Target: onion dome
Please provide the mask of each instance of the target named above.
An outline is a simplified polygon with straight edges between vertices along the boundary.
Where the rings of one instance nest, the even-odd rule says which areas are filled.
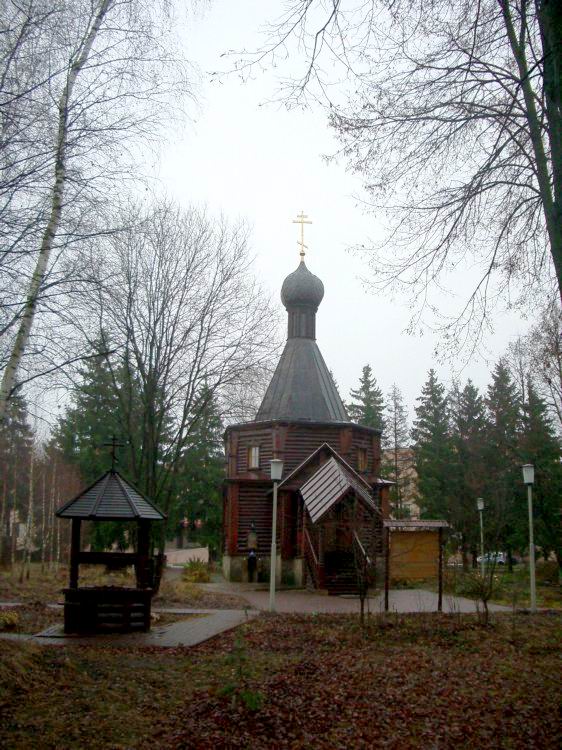
[[[315,311],[322,301],[324,294],[324,286],[321,280],[309,271],[302,259],[297,269],[286,277],[283,283],[281,291],[281,299],[284,306],[288,310],[292,307],[299,307],[304,306],[314,308]]]

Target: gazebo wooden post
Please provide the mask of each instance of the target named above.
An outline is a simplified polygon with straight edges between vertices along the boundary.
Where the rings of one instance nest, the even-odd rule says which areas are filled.
[[[148,564],[150,545],[150,522],[145,520],[139,520],[138,525],[137,558],[136,570],[137,588],[149,588],[148,573]]]
[[[77,518],[72,518],[71,539],[70,564],[70,573],[69,588],[74,589],[78,589],[79,569],[79,561],[81,541],[81,519]]]
[[[385,585],[384,602],[385,612],[388,612],[389,608],[389,593],[390,571],[390,529],[386,528],[385,531]]]
[[[443,584],[443,529],[441,526],[438,531],[439,556],[438,563],[438,612],[442,612]]]

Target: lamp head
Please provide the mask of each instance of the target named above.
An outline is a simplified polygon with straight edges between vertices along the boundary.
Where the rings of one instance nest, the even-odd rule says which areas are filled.
[[[522,466],[523,480],[525,485],[534,485],[534,464],[526,464]]]
[[[281,480],[283,468],[283,461],[280,459],[272,459],[270,463],[271,479],[273,481],[277,481]]]

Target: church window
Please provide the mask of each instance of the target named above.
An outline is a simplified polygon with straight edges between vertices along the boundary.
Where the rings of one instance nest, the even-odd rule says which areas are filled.
[[[368,456],[366,448],[358,448],[357,455],[357,461],[358,471],[362,472],[366,472],[368,467]]]
[[[259,469],[259,446],[250,446],[248,449],[248,469]]]

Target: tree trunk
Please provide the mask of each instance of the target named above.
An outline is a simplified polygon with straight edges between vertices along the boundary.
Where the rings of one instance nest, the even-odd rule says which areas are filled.
[[[470,569],[468,553],[468,544],[465,536],[463,533],[461,540],[461,545],[462,567],[464,573],[468,573]]]
[[[57,517],[56,524],[56,569],[58,569],[60,565],[61,557],[61,538],[60,521]]]
[[[558,261],[555,265],[558,273],[562,260],[562,3],[558,0],[538,0],[538,17],[543,49],[543,90],[544,94],[548,136],[550,145],[552,169],[553,191],[553,220],[557,230],[556,247],[551,248]]]
[[[15,564],[16,552],[16,545],[17,541],[15,532],[16,528],[17,500],[17,486],[18,454],[16,449],[14,447],[13,466],[13,476],[12,499],[10,525],[10,565],[13,570]]]
[[[518,35],[515,29],[508,0],[499,0],[511,49],[518,68],[525,105],[525,112],[535,160],[537,181],[550,244],[551,254],[557,277],[559,292],[562,298],[562,127],[560,101],[556,102],[556,97],[560,95],[560,83],[556,84],[556,76],[560,71],[555,62],[560,60],[560,36],[556,36],[556,31],[560,32],[562,26],[560,5],[559,0],[542,0],[539,5],[539,19],[541,30],[544,58],[544,85],[553,177],[552,183],[549,167],[549,162],[544,144],[541,123],[538,114],[525,51],[526,37],[524,31]],[[521,19],[521,25],[525,24],[527,20]]]
[[[365,617],[364,613],[365,609],[365,596],[361,593],[360,600],[360,623],[363,628],[365,621]]]
[[[51,487],[49,507],[48,520],[49,524],[47,546],[49,554],[48,564],[50,569],[52,569],[55,557],[54,551],[55,537],[55,519],[54,515],[55,509],[56,480],[57,464],[56,457],[53,461]]]
[[[46,536],[47,538],[46,517],[46,463],[43,461],[42,483],[41,506],[41,571],[44,572],[46,555]]]
[[[4,541],[7,536],[6,521],[7,495],[7,475],[4,473],[3,482],[2,500],[0,508],[0,567],[4,561]]]
[[[20,582],[23,582],[25,576],[29,579],[29,571],[31,551],[31,540],[33,525],[33,492],[34,470],[34,452],[32,447],[30,454],[30,463],[28,489],[28,505],[26,522],[24,546],[20,576]]]
[[[54,178],[50,202],[50,214],[43,236],[34,272],[31,279],[17,334],[0,385],[0,426],[5,419],[7,403],[17,386],[16,375],[28,343],[39,300],[40,292],[49,267],[49,263],[54,241],[62,217],[64,192],[67,179],[67,166],[66,162],[69,128],[68,123],[69,105],[77,78],[85,64],[102,23],[114,0],[101,0],[97,14],[79,49],[77,54],[69,69],[65,86],[58,104],[58,129],[55,156]]]

